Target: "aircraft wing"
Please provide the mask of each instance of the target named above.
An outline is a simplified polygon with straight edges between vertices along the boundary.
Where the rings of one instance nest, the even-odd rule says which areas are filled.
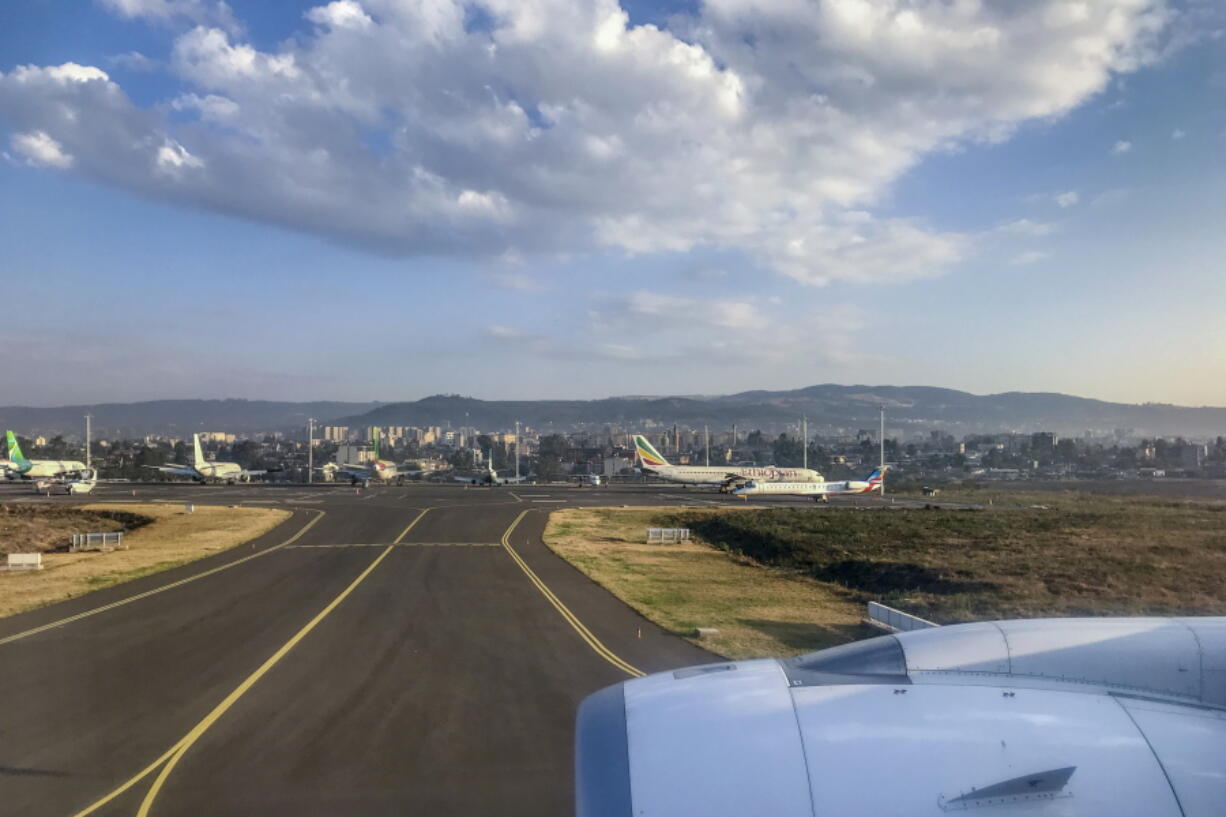
[[[196,470],[190,466],[172,463],[159,466],[151,465],[145,465],[141,467],[158,470],[161,473],[180,476],[196,476]]]
[[[357,479],[369,479],[374,477],[373,469],[363,467],[354,465],[343,465],[336,468],[334,473]]]

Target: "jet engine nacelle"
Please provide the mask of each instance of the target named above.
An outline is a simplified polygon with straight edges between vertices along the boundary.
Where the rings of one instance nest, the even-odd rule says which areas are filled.
[[[1136,817],[1221,815],[1226,798],[1226,618],[1102,618],[989,622],[943,627],[870,639],[792,659],[735,661],[656,674],[604,689],[585,700],[579,710],[576,744],[577,813],[582,817],[677,817],[942,815],[982,809],[993,817]]]

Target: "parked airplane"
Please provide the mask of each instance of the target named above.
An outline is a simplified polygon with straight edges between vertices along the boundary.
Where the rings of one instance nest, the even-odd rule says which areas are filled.
[[[997,817],[1217,817],[1226,799],[1226,617],[1041,619],[970,623],[885,635],[793,658],[732,661],[664,672],[613,685],[588,697],[579,708],[576,735],[577,817],[654,814],[678,817],[942,816],[970,812]]]
[[[97,484],[97,475],[95,470],[90,467],[69,478],[59,479],[41,479],[36,482],[36,487],[39,492],[52,493],[63,493],[71,495],[91,493]]]
[[[821,474],[811,469],[786,467],[700,466],[672,466],[643,435],[635,435],[636,453],[642,471],[672,482],[697,485],[729,487],[742,485],[746,480],[802,482],[821,482],[823,478]]]
[[[402,485],[405,476],[416,476],[424,473],[419,469],[413,469],[379,458],[379,436],[376,430],[373,440],[375,460],[363,463],[337,463],[333,473],[349,477],[353,485],[360,483],[367,488],[372,480],[378,480],[388,483],[395,482]]]
[[[745,497],[763,495],[810,496],[816,501],[826,501],[829,496],[869,493],[875,491],[880,491],[887,466],[873,471],[865,481],[809,482],[762,482],[751,480],[730,492],[735,495]]]
[[[238,481],[249,481],[252,477],[267,474],[266,470],[248,470],[236,463],[230,462],[210,461],[205,458],[198,434],[193,434],[193,462],[189,465],[171,463],[159,466],[143,466],[147,468],[153,468],[166,475],[190,478],[198,482],[215,481],[224,481],[230,485]]]
[[[21,479],[53,478],[76,475],[86,470],[85,464],[78,461],[56,460],[30,460],[25,457],[13,432],[9,430],[6,435],[8,457],[11,464],[8,470],[10,480],[15,475]]]
[[[517,484],[525,481],[529,478],[525,476],[513,477],[502,477],[497,474],[490,461],[487,461],[487,470],[473,475],[457,474],[453,477],[456,481],[473,485],[496,485]]]

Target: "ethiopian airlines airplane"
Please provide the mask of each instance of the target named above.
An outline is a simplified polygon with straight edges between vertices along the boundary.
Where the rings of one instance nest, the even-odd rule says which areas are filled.
[[[811,496],[815,501],[825,501],[830,496],[853,494],[862,494],[880,491],[887,466],[873,471],[865,481],[809,482],[760,482],[752,480],[732,491],[734,495],[745,497],[760,495]]]
[[[786,481],[790,483],[820,483],[824,477],[815,470],[801,468],[722,466],[673,466],[641,435],[635,435],[636,452],[643,471],[672,482],[697,485],[728,486],[750,480],[760,481],[764,483]]]

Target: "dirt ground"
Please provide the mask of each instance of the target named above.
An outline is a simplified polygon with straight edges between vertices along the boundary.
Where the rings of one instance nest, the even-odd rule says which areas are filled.
[[[81,509],[53,508],[42,518],[21,513],[0,515],[0,531],[12,531],[14,540],[26,543],[22,553],[66,544],[70,532],[99,532],[127,528],[124,537],[127,549],[105,552],[43,552],[44,570],[0,573],[0,616],[5,616],[177,566],[247,542],[275,527],[291,515],[288,511],[276,509],[199,506],[189,515],[178,505],[150,504],[93,504]],[[111,528],[100,526],[109,521]]]

